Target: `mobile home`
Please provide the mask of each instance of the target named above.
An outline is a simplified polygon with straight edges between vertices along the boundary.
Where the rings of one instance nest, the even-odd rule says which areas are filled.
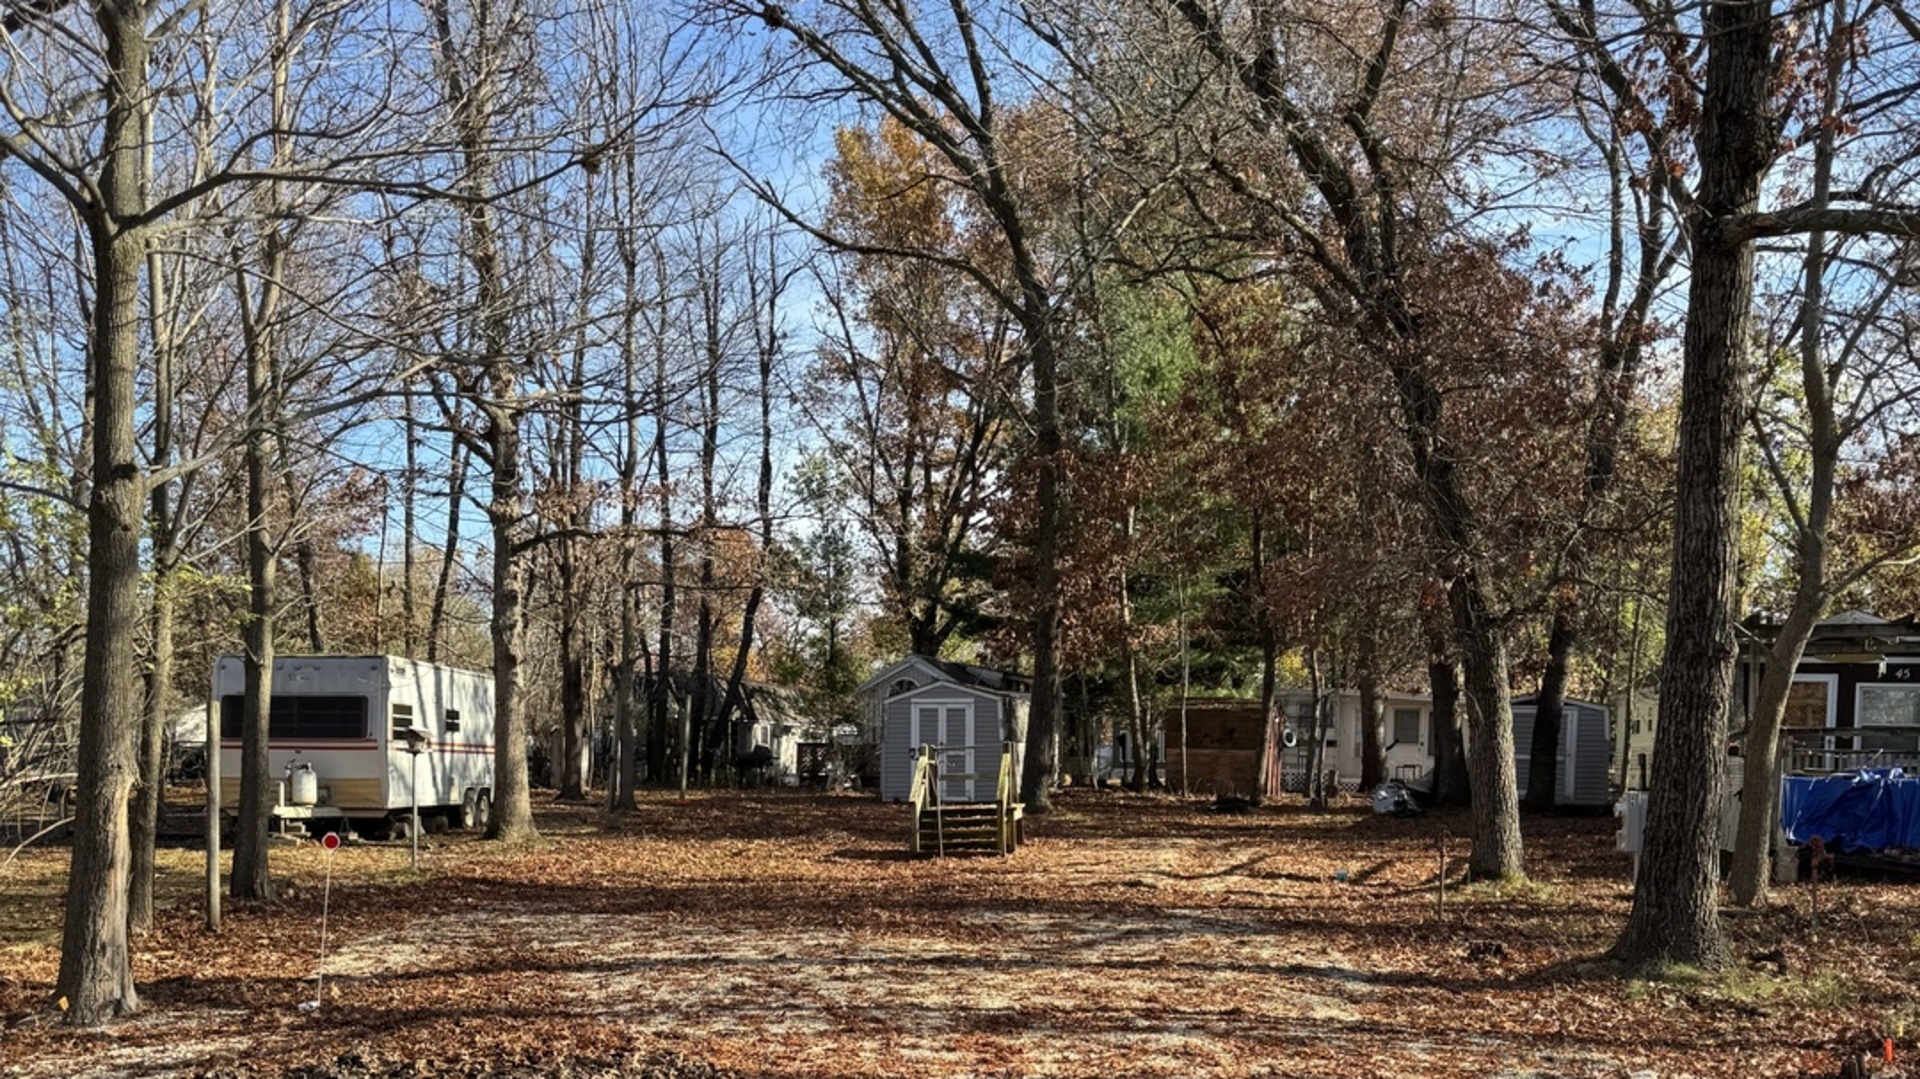
[[[1609,710],[1599,704],[1568,698],[1563,709],[1557,772],[1556,804],[1568,806],[1603,806],[1611,801],[1612,735]],[[1385,734],[1386,777],[1428,790],[1433,782],[1435,745],[1431,698],[1427,695],[1382,690],[1379,701]],[[1356,791],[1362,770],[1362,729],[1359,693],[1351,689],[1332,694],[1323,768],[1336,772],[1339,786]],[[1305,790],[1307,755],[1314,705],[1310,694],[1284,690],[1281,698],[1291,728],[1282,735],[1291,744],[1281,759],[1286,790]],[[1536,708],[1530,695],[1512,700],[1518,790],[1524,793],[1530,776],[1529,752]]]
[[[280,785],[277,815],[293,819],[348,819],[359,827],[381,832],[408,821],[416,793],[422,819],[484,828],[491,809],[494,743],[493,680],[487,675],[394,656],[287,656],[274,661],[269,728],[269,773]],[[215,663],[212,704],[221,724],[221,803],[230,808],[238,804],[245,669],[240,656],[223,656]]]
[[[1378,698],[1386,733],[1386,775],[1422,788],[1432,784],[1434,745],[1430,696],[1382,689]],[[1336,773],[1341,789],[1358,790],[1362,769],[1361,700],[1357,690],[1347,689],[1331,694],[1325,704],[1328,710],[1322,769]],[[1282,734],[1281,766],[1284,790],[1299,792],[1307,789],[1309,742],[1315,722],[1315,700],[1310,692],[1282,689],[1278,699],[1288,723]]]

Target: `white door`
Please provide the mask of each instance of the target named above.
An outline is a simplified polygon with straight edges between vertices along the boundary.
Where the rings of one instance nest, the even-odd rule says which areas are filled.
[[[1387,778],[1408,781],[1416,781],[1431,768],[1431,751],[1428,745],[1428,724],[1426,711],[1419,707],[1396,706],[1386,710],[1388,743],[1386,748]]]
[[[973,709],[970,703],[943,704],[944,721],[941,744],[945,747],[942,754],[941,773],[943,778],[942,799],[949,802],[973,801],[977,790],[975,725]]]
[[[977,751],[975,735],[975,716],[972,702],[927,701],[914,703],[910,724],[911,753],[917,758],[921,745],[933,745],[939,770],[941,799],[946,802],[973,801],[980,785],[976,775]]]

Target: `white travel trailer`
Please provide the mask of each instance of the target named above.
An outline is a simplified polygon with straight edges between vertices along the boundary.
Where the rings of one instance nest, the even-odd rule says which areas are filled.
[[[378,832],[407,825],[416,789],[422,822],[484,828],[491,809],[494,742],[493,680],[487,675],[394,656],[288,656],[275,659],[269,725],[269,771],[280,786],[276,815],[291,820],[348,819],[357,827]],[[230,810],[240,801],[240,732],[246,671],[240,656],[219,657],[213,679],[213,706],[221,725],[221,803]]]

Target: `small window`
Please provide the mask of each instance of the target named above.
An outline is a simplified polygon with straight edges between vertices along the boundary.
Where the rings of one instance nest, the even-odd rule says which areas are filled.
[[[902,678],[895,681],[890,686],[888,696],[896,696],[911,690],[917,688],[916,684],[911,680]]]
[[[1920,739],[1913,732],[1920,727],[1920,686],[1894,684],[1863,684],[1857,689],[1856,724],[1858,728],[1897,728],[1891,731],[1860,734],[1857,739],[1858,748],[1905,754],[1920,752]]]
[[[367,737],[367,698],[351,696],[305,696],[290,694],[274,694],[270,699],[269,740],[327,740],[362,739]],[[236,739],[241,737],[244,702],[242,695],[224,695],[220,702],[221,738]]]
[[[397,731],[413,726],[413,710],[410,704],[398,704],[391,705],[392,728]]]
[[[1397,744],[1418,745],[1421,741],[1421,711],[1416,708],[1395,708],[1393,712],[1393,742]]]
[[[444,730],[448,733],[458,733],[461,728],[461,713],[456,709],[446,709],[444,716]]]

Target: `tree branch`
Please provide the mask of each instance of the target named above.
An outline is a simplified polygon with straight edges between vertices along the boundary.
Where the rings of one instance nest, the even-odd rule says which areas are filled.
[[[1712,226],[1718,243],[1735,244],[1757,239],[1798,235],[1819,231],[1855,236],[1886,235],[1910,237],[1920,236],[1920,208],[1838,208],[1823,206],[1800,206],[1783,210],[1728,216]]]

